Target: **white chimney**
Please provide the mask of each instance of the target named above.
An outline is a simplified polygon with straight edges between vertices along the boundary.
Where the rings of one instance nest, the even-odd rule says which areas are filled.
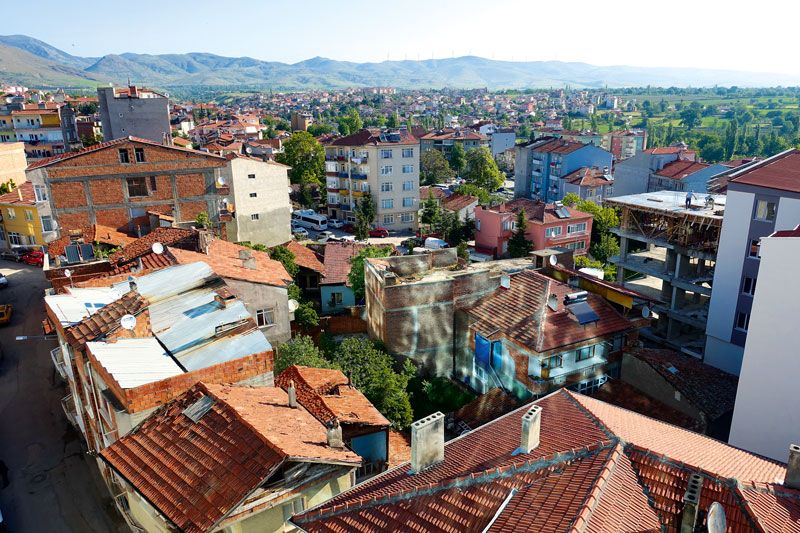
[[[694,533],[696,524],[701,492],[703,483],[703,477],[696,473],[692,473],[689,477],[686,491],[684,497],[684,504],[681,523],[680,533]]]
[[[550,294],[549,298],[548,299],[548,306],[553,312],[557,312],[558,310],[558,296],[555,294]]]
[[[411,427],[411,473],[418,473],[444,460],[444,415],[439,411],[423,419],[414,422]]]
[[[540,442],[541,417],[542,407],[534,404],[526,413],[522,418],[521,438],[520,451],[527,454],[538,446]]]
[[[289,407],[292,408],[297,408],[296,395],[296,390],[294,381],[290,379],[290,383],[287,391]]]
[[[786,474],[784,482],[784,485],[790,488],[800,490],[800,446],[791,443],[789,450],[789,455]]]
[[[327,428],[327,440],[328,446],[332,448],[336,448],[340,449],[344,447],[342,435],[342,429],[337,419],[334,419],[328,423]]]

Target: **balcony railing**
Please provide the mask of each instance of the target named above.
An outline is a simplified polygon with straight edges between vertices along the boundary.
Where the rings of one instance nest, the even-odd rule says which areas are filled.
[[[353,190],[352,193],[353,196],[362,197],[366,195],[370,191]]]
[[[66,396],[61,400],[62,408],[67,418],[74,427],[79,428],[78,417],[77,411],[75,405],[72,394]]]
[[[350,178],[352,179],[361,180],[367,180],[368,178],[369,177],[365,174],[351,174]]]
[[[353,210],[349,204],[340,204],[339,207],[342,211],[349,211]]]
[[[63,379],[67,378],[66,370],[66,366],[63,358],[63,354],[61,348],[57,347],[50,351],[51,358],[57,371]]]
[[[361,156],[351,156],[350,161],[355,164],[363,164],[367,162],[368,160],[368,155],[365,155]]]
[[[348,173],[346,172],[338,172],[338,177],[341,178],[348,178]]]

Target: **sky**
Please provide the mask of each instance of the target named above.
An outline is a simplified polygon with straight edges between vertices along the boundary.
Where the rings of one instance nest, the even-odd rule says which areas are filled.
[[[726,1],[704,0],[668,3],[649,0],[612,0],[604,2],[580,0],[402,0],[390,3],[384,0],[327,2],[318,0],[226,2],[199,0],[173,2],[142,0],[135,2],[86,2],[86,12],[78,4],[70,4],[66,14],[63,0],[37,2],[37,12],[53,16],[30,16],[30,6],[23,1],[4,4],[2,32],[28,35],[44,41],[68,53],[91,57],[128,52],[153,54],[199,52],[293,63],[317,56],[357,62],[440,58],[474,55],[492,59],[522,61],[554,60],[595,64],[664,67],[691,67],[800,74],[796,36],[800,3],[795,0]]]

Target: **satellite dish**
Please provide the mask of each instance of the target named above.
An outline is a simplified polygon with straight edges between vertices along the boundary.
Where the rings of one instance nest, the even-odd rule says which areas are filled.
[[[555,255],[551,255],[549,258],[549,264],[552,266],[556,266],[557,262],[557,258]]]
[[[235,208],[234,204],[228,203],[226,206],[226,208],[229,213],[233,213],[235,212]]]
[[[644,306],[641,311],[642,318],[649,318],[651,313],[651,312],[649,308],[650,307]]]
[[[156,242],[152,244],[151,248],[154,253],[158,254],[162,254],[164,251],[164,246],[160,242]]]
[[[72,271],[70,269],[66,269],[65,271],[64,269],[64,275],[69,278],[72,274]]]
[[[216,182],[219,187],[221,187],[225,186],[227,182],[223,176],[219,176],[216,181]]]
[[[289,312],[293,312],[299,308],[299,302],[296,300],[292,299],[288,301]]]
[[[727,529],[726,524],[726,519],[723,506],[718,502],[713,502],[709,508],[707,519],[707,528],[709,533],[725,533]]]
[[[252,152],[252,148],[248,146],[245,148],[245,152],[248,154],[251,154]]]
[[[130,314],[127,314],[120,318],[120,323],[121,327],[127,330],[132,330],[136,325],[136,317]]]

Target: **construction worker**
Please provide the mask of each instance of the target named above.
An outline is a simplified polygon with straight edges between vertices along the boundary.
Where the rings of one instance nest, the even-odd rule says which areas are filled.
[[[685,206],[687,211],[688,210],[690,209],[692,199],[697,199],[692,189],[686,195]]]

